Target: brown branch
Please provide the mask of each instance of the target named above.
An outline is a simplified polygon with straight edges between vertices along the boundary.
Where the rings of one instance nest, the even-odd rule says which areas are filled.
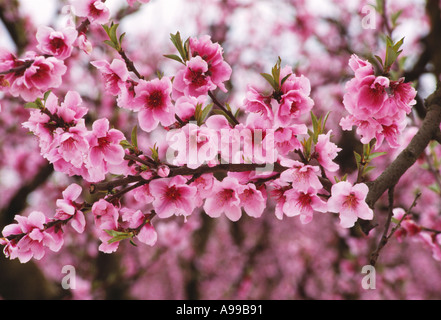
[[[135,66],[132,60],[129,59],[125,51],[121,48],[118,52],[125,62],[126,65],[129,71],[131,71],[140,79],[144,79],[144,76],[141,75]]]
[[[32,65],[34,61],[35,60],[26,60],[22,62],[24,63],[16,67],[3,71],[0,72],[0,75],[3,75],[11,73],[17,73],[22,71],[26,69]]]
[[[121,186],[125,185],[130,183],[137,182],[144,180],[141,176],[128,176],[126,177],[110,181],[93,184],[90,185],[89,192],[92,194],[97,192],[98,191],[110,191],[115,188]]]
[[[27,206],[26,200],[27,196],[45,182],[53,172],[53,166],[50,164],[45,164],[38,172],[33,178],[33,179],[16,191],[15,195],[11,198],[9,202],[0,212],[0,219],[1,217],[0,225],[4,225],[12,223],[15,215],[20,213]]]

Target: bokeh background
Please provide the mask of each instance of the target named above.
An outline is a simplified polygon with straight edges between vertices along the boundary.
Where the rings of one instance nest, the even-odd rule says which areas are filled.
[[[122,243],[114,255],[100,253],[90,217],[86,232],[81,235],[66,233],[65,247],[58,253],[47,253],[43,260],[25,264],[0,258],[0,299],[20,299],[441,299],[441,262],[434,259],[432,249],[416,238],[392,239],[382,252],[376,268],[376,289],[364,290],[361,284],[364,275],[360,272],[378,243],[383,228],[374,229],[367,237],[357,229],[341,229],[335,215],[317,213],[311,223],[303,226],[296,217],[279,220],[274,216],[274,204],[269,202],[266,211],[259,220],[244,215],[236,224],[224,218],[212,219],[199,210],[186,220],[173,218],[153,221],[158,233],[158,244],[154,247]],[[179,30],[183,38],[207,34],[223,46],[225,59],[233,68],[228,94],[218,93],[220,99],[236,109],[242,105],[247,85],[269,89],[259,73],[268,72],[280,55],[283,65],[291,65],[296,74],[303,74],[310,79],[316,116],[331,112],[327,127],[333,130],[334,140],[343,150],[336,159],[342,168],[338,175],[353,175],[357,169],[352,152],[361,148],[354,132],[342,132],[337,122],[346,114],[342,102],[345,84],[353,75],[347,64],[352,53],[373,61],[373,55],[384,56],[384,17],[377,11],[372,29],[363,28],[364,11],[374,1],[354,0],[258,0],[152,0],[147,4],[129,6],[125,0],[106,0],[114,21],[120,23],[119,32],[127,32],[123,46],[145,78],[153,78],[158,71],[171,76],[179,65],[162,55],[175,52],[169,36]],[[88,198],[87,185],[80,180],[57,173],[39,154],[38,142],[20,126],[30,116],[20,99],[1,95],[0,134],[0,227],[12,222],[15,214],[27,214],[32,210],[54,212],[56,200],[67,185],[75,181],[85,187],[83,197]],[[439,0],[385,1],[388,16],[397,15],[392,36],[396,41],[405,36],[400,70],[407,81],[413,81],[418,91],[418,102],[402,137],[403,148],[420,122],[424,99],[434,90],[441,70],[441,13]],[[90,65],[90,61],[118,57],[117,53],[103,43],[107,36],[100,26],[93,26],[87,34],[94,48],[90,56],[78,50],[69,61],[69,72],[64,77],[59,93],[75,90],[81,93],[91,118],[110,117],[113,125],[129,135],[137,118],[118,107],[114,98],[106,94],[98,71]],[[45,24],[59,29],[72,19],[67,0],[0,0],[0,46],[21,55],[35,48],[37,27]],[[440,196],[429,189],[435,178],[422,159],[404,175],[396,189],[396,207],[410,207],[417,190],[423,193],[415,209],[419,222],[441,230]],[[70,264],[76,269],[76,289],[65,290],[61,287],[62,267]],[[377,158],[371,178],[375,178],[400,151],[385,149],[390,156]],[[387,214],[387,202],[383,199],[377,203],[376,217],[381,227]],[[165,135],[159,131],[139,138],[146,149]],[[129,194],[124,201],[135,203],[135,199]],[[433,152],[438,153],[437,146],[432,147]]]

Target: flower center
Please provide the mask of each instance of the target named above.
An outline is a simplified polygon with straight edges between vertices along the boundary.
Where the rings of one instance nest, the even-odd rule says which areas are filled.
[[[299,197],[298,200],[298,204],[301,208],[310,207],[311,205],[311,197],[307,194],[302,193]]]
[[[160,107],[163,103],[163,95],[161,91],[153,91],[147,98],[147,106],[152,109],[154,109]]]
[[[176,187],[177,186],[172,186],[168,188],[165,194],[167,199],[171,200],[175,200],[180,196],[180,192],[179,191]]]
[[[110,143],[110,142],[107,136],[106,137],[102,137],[98,138],[98,145],[101,147],[105,147],[109,145]]]
[[[65,45],[64,40],[58,37],[51,39],[50,44],[52,48],[53,49],[58,50],[64,47]]]
[[[353,209],[358,205],[358,200],[354,193],[352,191],[346,198],[344,202],[343,203],[344,206],[348,208]]]
[[[230,189],[225,189],[220,193],[219,198],[219,200],[223,205],[226,201],[227,202],[232,199],[234,192],[234,190]]]
[[[190,79],[191,83],[199,87],[205,85],[206,83],[206,79],[204,74],[200,71],[195,71],[190,69]]]

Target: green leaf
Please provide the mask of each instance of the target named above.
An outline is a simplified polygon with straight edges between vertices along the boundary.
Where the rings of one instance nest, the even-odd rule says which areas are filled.
[[[316,134],[318,130],[319,126],[317,117],[316,117],[312,111],[311,112],[311,118],[313,127],[313,131],[315,135]]]
[[[185,65],[185,64],[179,56],[174,54],[165,54],[167,55],[162,55],[165,57],[179,62]]]
[[[232,126],[235,126],[235,124],[233,120],[229,117],[229,115],[222,110],[218,109],[212,109],[212,112],[215,114],[219,115],[223,115],[228,121]]]
[[[427,187],[430,189],[430,190],[438,194],[440,194],[441,191],[439,185],[435,183]]]
[[[137,127],[135,124],[135,126],[132,130],[131,135],[131,139],[132,145],[136,148],[138,148],[137,133]]]
[[[117,50],[118,50],[117,45],[113,42],[110,40],[104,40],[103,42],[113,48]]]
[[[400,50],[400,49],[404,42],[404,37],[394,44],[391,38],[390,37],[386,37],[386,53],[384,65],[385,71],[388,72],[393,64],[394,64],[400,54],[401,54],[402,50]]]
[[[112,24],[109,30],[109,33],[108,33],[110,40],[116,44],[118,43],[118,41],[116,33],[117,29],[119,25],[120,24],[113,24],[113,21]]]
[[[366,167],[363,171],[363,175],[367,174],[368,173],[374,169],[376,168],[373,166],[370,166]]]
[[[30,108],[36,109],[40,109],[38,105],[36,104],[38,103],[33,102],[29,102],[25,104],[24,107],[25,108],[29,109]]]
[[[171,34],[170,33],[170,38],[175,47],[178,51],[183,61],[187,61],[188,53],[184,48],[182,41],[181,36],[179,31],[177,31],[175,35]]]
[[[373,152],[375,153],[371,153],[369,156],[369,160],[372,160],[373,159],[387,154],[387,152]]]
[[[131,238],[130,240],[130,244],[136,247],[137,247],[137,245]]]
[[[202,110],[202,111],[200,116],[202,124],[204,121],[205,123],[205,119],[206,119],[208,115],[211,111],[213,107],[213,103],[209,104]]]
[[[127,140],[122,140],[121,142],[120,140],[120,144],[124,149],[128,149],[132,148],[132,146]]]
[[[119,44],[121,44],[123,39],[124,39],[124,38],[126,34],[125,32],[121,34],[119,38]]]
[[[355,151],[354,150],[354,154],[356,161],[357,165],[357,169],[358,168],[361,162],[361,158],[362,159],[360,154]]]
[[[281,81],[281,87],[287,79],[293,74],[291,73],[290,73],[284,77]]]
[[[152,158],[155,162],[159,162],[159,149],[156,144],[156,142],[153,147],[154,148],[150,148],[150,149],[152,153]]]
[[[104,231],[112,237],[109,241],[108,239],[108,244],[109,244],[123,240],[134,237],[132,236],[134,235],[130,232],[122,232],[114,230],[105,229]]]
[[[49,96],[51,92],[51,90],[49,90],[45,92],[44,95],[43,100],[46,101]]]
[[[279,85],[280,77],[280,71],[281,59],[279,56],[275,65],[272,69],[272,76],[274,80],[274,81],[277,85],[277,88],[274,90],[277,90]]]
[[[397,26],[397,21],[399,17],[400,17],[403,12],[403,10],[400,10],[396,12],[391,14],[391,20],[392,24],[394,27]]]
[[[198,103],[195,108],[194,115],[194,116],[196,120],[198,125],[200,125],[201,121],[202,104]]]
[[[331,112],[332,111],[328,111],[325,116],[322,122],[320,123],[322,123],[321,127],[322,131],[324,130],[328,119]]]
[[[278,85],[275,81],[272,75],[271,75],[267,73],[261,73],[261,76],[264,77],[267,82],[269,82],[269,83],[273,88],[273,89],[277,91],[278,89]]]

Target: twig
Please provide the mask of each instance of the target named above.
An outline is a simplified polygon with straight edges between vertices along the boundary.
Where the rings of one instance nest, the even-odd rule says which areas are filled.
[[[27,60],[23,61],[23,64],[13,68],[0,72],[0,75],[3,75],[11,73],[15,73],[20,72],[26,69],[32,65],[34,61],[35,60]]]
[[[215,105],[221,109],[224,113],[228,115],[228,116],[236,125],[240,123],[239,122],[234,115],[219,102],[215,96],[210,90],[208,93],[209,96],[212,100]]]
[[[419,192],[415,197],[414,201],[406,212],[397,224],[391,231],[387,236],[387,233],[392,219],[393,201],[393,188],[389,190],[389,211],[388,218],[385,225],[385,229],[379,244],[377,248],[371,255],[370,264],[374,267],[376,263],[380,252],[388,242],[394,234],[401,226],[402,221],[409,215],[411,211],[416,205],[417,201],[421,195]]]
[[[389,190],[388,194],[389,200],[388,216],[385,225],[384,231],[376,250],[371,254],[370,264],[374,267],[376,263],[379,256],[379,254],[383,247],[387,244],[388,240],[388,233],[393,214],[394,191],[395,186],[392,186]]]
[[[135,66],[132,60],[129,59],[125,51],[121,48],[118,52],[125,62],[126,65],[129,71],[131,71],[140,79],[144,79],[144,76],[141,75]]]

